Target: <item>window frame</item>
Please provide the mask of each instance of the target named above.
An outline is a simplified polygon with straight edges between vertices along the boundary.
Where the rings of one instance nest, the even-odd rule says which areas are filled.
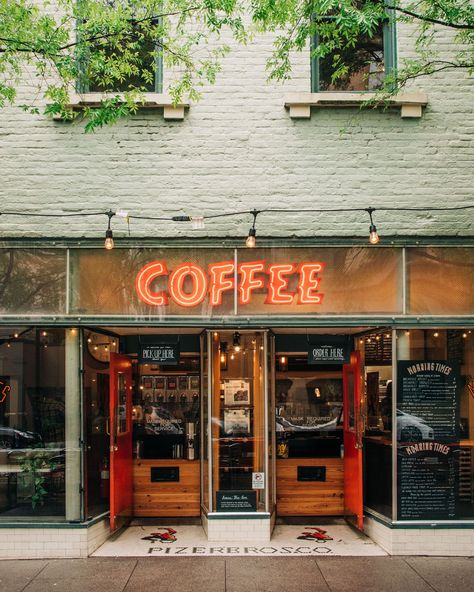
[[[159,39],[155,43],[156,54],[154,64],[154,69],[153,73],[154,77],[154,89],[150,90],[142,91],[145,95],[150,93],[161,94],[163,93],[163,52],[159,50],[161,44]],[[79,75],[76,81],[76,92],[79,94],[89,94],[100,95],[112,93],[122,93],[127,92],[126,90],[114,89],[105,89],[102,91],[90,91],[88,82],[86,82],[84,75],[83,77],[85,67],[86,59],[79,62],[78,67]]]
[[[385,75],[390,74],[396,71],[398,59],[397,54],[397,46],[396,25],[395,12],[391,9],[387,9],[388,18],[383,25],[383,46],[385,70]],[[326,91],[320,89],[320,71],[319,64],[320,58],[313,55],[313,53],[318,44],[318,36],[316,32],[311,38],[310,48],[311,52],[310,56],[311,66],[311,93],[337,92],[360,93],[375,92],[368,90],[334,90]]]

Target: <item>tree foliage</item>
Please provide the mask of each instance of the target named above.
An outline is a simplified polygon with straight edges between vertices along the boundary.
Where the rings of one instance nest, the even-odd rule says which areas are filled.
[[[413,25],[415,52],[411,58],[402,61],[397,72],[385,78],[385,92],[403,88],[408,80],[447,69],[462,69],[470,76],[474,71],[474,6],[472,0],[422,0],[418,1],[382,0],[195,0],[22,0],[0,0],[0,107],[13,102],[31,112],[39,113],[38,103],[47,103],[45,113],[73,119],[79,114],[69,107],[72,92],[90,89],[111,93],[99,105],[82,110],[88,132],[138,110],[144,92],[157,89],[153,74],[155,60],[163,60],[164,68],[175,73],[167,90],[177,103],[184,95],[197,101],[202,85],[214,82],[220,70],[222,58],[230,49],[223,39],[232,36],[237,43],[251,43],[255,32],[268,32],[274,34],[274,49],[267,62],[269,79],[283,80],[291,77],[293,52],[304,49],[315,34],[319,42],[313,50],[315,57],[332,59],[334,81],[346,75],[350,66],[347,62],[361,37],[369,39],[390,18]],[[436,40],[451,31],[453,45],[441,52]]]

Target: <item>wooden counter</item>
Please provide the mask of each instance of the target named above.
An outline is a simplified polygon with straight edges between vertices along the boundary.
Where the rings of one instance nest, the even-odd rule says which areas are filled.
[[[291,458],[289,459],[277,459],[276,463],[277,469],[276,485],[277,489],[277,515],[282,516],[335,516],[344,514],[344,476],[343,459],[337,458]],[[317,466],[326,467],[326,481],[297,481],[297,470],[298,466]]]
[[[161,459],[157,460],[141,459],[134,460],[133,473],[133,495],[134,515],[140,517],[159,517],[200,516],[200,460],[191,461],[182,459]],[[179,467],[179,481],[161,482],[151,482],[151,471],[152,467],[166,468]]]

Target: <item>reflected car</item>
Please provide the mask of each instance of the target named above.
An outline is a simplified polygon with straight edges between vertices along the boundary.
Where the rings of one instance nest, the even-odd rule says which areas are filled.
[[[422,418],[397,410],[397,440],[405,442],[418,442],[424,440],[430,440],[434,439],[434,431]]]
[[[7,450],[13,450],[35,448],[39,448],[43,447],[43,442],[40,434],[28,431],[23,431],[12,428],[0,426],[0,449]]]

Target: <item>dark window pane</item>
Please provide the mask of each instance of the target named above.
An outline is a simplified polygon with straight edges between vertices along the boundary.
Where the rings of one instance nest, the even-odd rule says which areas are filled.
[[[319,90],[324,91],[370,91],[381,87],[385,74],[385,68],[383,32],[382,24],[376,34],[372,37],[362,36],[354,47],[338,51],[339,58],[335,59],[334,54],[330,54],[319,60]],[[341,62],[347,67],[347,71],[333,81],[332,76],[339,67]]]
[[[154,92],[157,63],[157,44],[152,40],[138,41],[130,47],[127,52],[129,71],[123,72],[118,64],[121,59],[121,50],[116,47],[100,47],[96,55],[92,54],[88,64],[89,92],[127,91],[131,88],[139,88],[147,92]]]
[[[64,518],[65,510],[65,436],[64,329],[0,328],[0,519],[15,520],[22,518],[45,520]]]

